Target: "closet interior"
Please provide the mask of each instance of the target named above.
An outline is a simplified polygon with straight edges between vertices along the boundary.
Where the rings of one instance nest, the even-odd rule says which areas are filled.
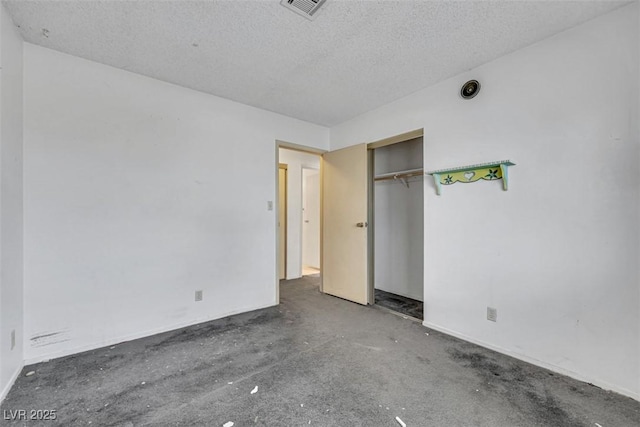
[[[424,205],[423,136],[405,141],[373,149],[373,209],[374,261],[373,282],[376,304],[390,310],[418,319],[423,320],[424,279],[423,270],[423,217]]]

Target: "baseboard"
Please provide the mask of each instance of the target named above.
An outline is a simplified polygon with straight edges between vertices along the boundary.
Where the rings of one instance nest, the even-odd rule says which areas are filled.
[[[509,356],[522,361],[538,366],[583,382],[590,383],[608,391],[612,391],[631,398],[640,401],[640,394],[620,387],[613,384],[583,375],[578,373],[531,357],[524,354],[519,353],[479,340],[473,338],[466,335],[435,324],[423,320],[422,324],[426,327],[480,346]]]
[[[125,342],[175,330],[235,315],[271,307],[277,304],[269,303],[271,304],[248,307],[246,309],[236,310],[221,315],[209,316],[154,329],[113,338],[103,341],[79,346],[29,358],[25,358],[24,365],[29,365],[80,353],[118,344]]]
[[[5,399],[21,372],[24,366],[25,365],[21,363],[17,369],[11,377],[9,381],[5,386],[0,393],[0,404]]]

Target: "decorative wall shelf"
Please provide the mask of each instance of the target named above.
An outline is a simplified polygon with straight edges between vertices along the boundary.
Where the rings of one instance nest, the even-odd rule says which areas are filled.
[[[405,185],[409,188],[409,183],[408,179],[412,177],[419,176],[424,176],[424,172],[422,168],[414,169],[386,173],[374,176],[374,181],[391,180],[399,180]]]
[[[431,171],[425,173],[433,176],[436,188],[436,194],[441,195],[441,185],[451,185],[457,182],[468,183],[477,181],[481,179],[486,180],[492,180],[503,179],[503,189],[508,191],[508,166],[512,166],[516,164],[508,160],[492,162],[472,165],[454,168]]]

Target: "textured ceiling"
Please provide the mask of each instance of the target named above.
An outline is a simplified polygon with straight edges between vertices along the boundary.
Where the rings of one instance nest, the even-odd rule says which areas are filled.
[[[225,1],[26,1],[3,1],[26,41],[109,65],[322,125],[334,125],[612,10],[628,2],[600,1],[510,1],[328,0],[314,21],[310,21],[280,6],[279,0]]]

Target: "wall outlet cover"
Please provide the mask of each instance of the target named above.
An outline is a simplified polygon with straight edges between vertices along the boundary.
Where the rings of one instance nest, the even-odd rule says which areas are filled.
[[[202,301],[203,299],[203,292],[202,290],[198,290],[196,291],[195,292],[195,301]]]
[[[497,308],[487,307],[487,320],[495,322],[497,321]]]

